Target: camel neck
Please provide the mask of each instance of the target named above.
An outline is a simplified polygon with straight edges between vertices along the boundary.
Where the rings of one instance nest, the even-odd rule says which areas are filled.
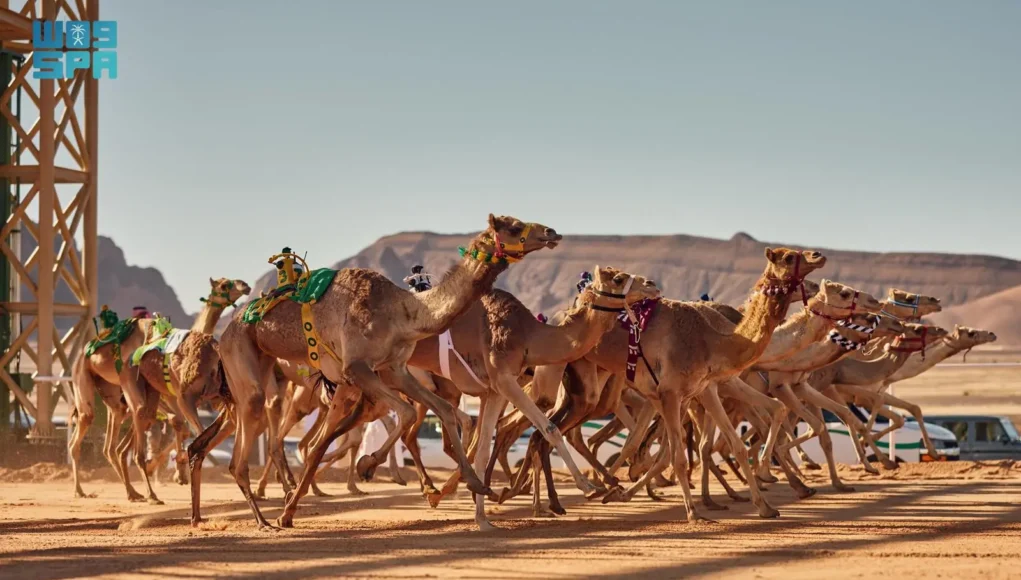
[[[863,361],[850,358],[841,361],[838,378],[833,382],[854,385],[871,385],[881,383],[901,368],[911,353],[892,350],[877,358]]]
[[[539,324],[531,334],[532,336],[526,355],[526,365],[546,365],[567,363],[582,358],[597,345],[605,333],[612,329],[616,321],[617,313],[596,310],[583,306],[567,313],[560,325]]]
[[[966,349],[956,347],[950,344],[945,340],[941,340],[926,350],[924,361],[920,352],[905,353],[909,355],[904,363],[886,382],[890,383],[911,378],[933,367],[937,364]]]
[[[423,337],[436,335],[445,331],[461,313],[466,310],[485,293],[491,290],[497,278],[507,267],[506,262],[486,263],[477,260],[470,255],[465,255],[460,263],[456,265],[445,275],[440,283],[428,291],[407,295],[413,300],[418,301],[421,307],[414,330]]]
[[[743,370],[756,361],[763,353],[771,340],[773,332],[780,323],[788,309],[794,288],[784,292],[774,294],[756,290],[746,303],[741,322],[737,325],[732,334],[723,336],[719,342],[720,351],[727,360],[729,370]],[[768,281],[765,273],[755,288],[766,288]]]
[[[216,326],[226,308],[218,306],[214,306],[210,302],[206,302],[206,304],[197,316],[190,330],[209,334],[213,334]]]
[[[802,310],[794,315],[775,330],[772,337],[756,364],[765,364],[786,359],[804,350],[824,338],[832,325],[828,320],[812,314],[807,310]]]

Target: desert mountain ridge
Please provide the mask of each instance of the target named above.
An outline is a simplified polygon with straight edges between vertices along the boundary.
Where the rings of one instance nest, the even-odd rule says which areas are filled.
[[[685,235],[567,235],[556,249],[535,252],[500,276],[495,286],[513,293],[533,312],[551,313],[571,302],[580,272],[593,270],[597,264],[616,267],[653,278],[670,299],[695,300],[705,292],[718,301],[737,305],[744,301],[763,268],[763,249],[786,244],[761,242],[741,231],[727,240]],[[829,263],[813,277],[837,280],[883,297],[890,286],[939,297],[948,310],[1021,286],[1021,261],[986,255],[896,252],[886,253],[841,250],[813,247],[826,255]],[[459,259],[457,247],[468,242],[475,233],[447,234],[418,231],[386,235],[351,257],[332,264],[332,268],[360,267],[378,270],[399,286],[413,264],[421,264],[438,280]],[[1000,334],[999,327],[1019,327],[1021,316],[1021,297],[1015,305],[1002,308],[1004,319],[988,320],[984,326],[973,320],[968,325],[984,327]],[[253,296],[275,284],[275,273],[271,270],[253,283]],[[309,267],[316,268],[328,265],[315,251],[308,251]],[[1003,332],[1001,341],[1006,342],[1009,333]],[[307,249],[295,248],[302,255]]]

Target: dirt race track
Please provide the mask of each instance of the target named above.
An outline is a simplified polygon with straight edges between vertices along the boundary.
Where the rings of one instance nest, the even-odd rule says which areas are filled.
[[[203,489],[205,524],[195,530],[188,525],[188,488],[169,483],[156,487],[166,506],[127,503],[120,485],[90,475],[84,486],[99,497],[73,500],[65,468],[46,465],[19,471],[0,471],[0,578],[59,579],[85,577],[214,577],[291,579],[297,577],[449,578],[720,577],[807,579],[904,575],[914,578],[1021,577],[1021,465],[957,463],[910,465],[874,478],[850,467],[841,468],[846,481],[856,487],[856,493],[836,493],[814,474],[811,479],[820,492],[814,497],[797,502],[784,483],[772,485],[766,496],[782,513],[778,520],[761,520],[747,504],[735,504],[717,494],[717,500],[730,506],[728,511],[710,513],[718,522],[684,523],[679,487],[664,488],[667,501],[654,503],[641,492],[630,504],[587,502],[565,482],[561,487],[569,516],[553,519],[531,519],[530,498],[519,498],[491,509],[493,523],[504,529],[490,534],[478,533],[471,519],[470,495],[465,491],[439,509],[429,509],[412,482],[407,488],[384,482],[360,484],[370,496],[349,497],[342,483],[330,481],[323,488],[335,497],[304,499],[291,531],[258,532],[238,491],[221,470],[208,470]],[[283,504],[278,485],[263,504],[269,518],[275,518]]]

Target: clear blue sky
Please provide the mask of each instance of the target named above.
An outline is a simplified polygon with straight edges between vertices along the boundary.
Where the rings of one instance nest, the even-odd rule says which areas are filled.
[[[101,232],[124,247],[129,263],[158,266],[192,312],[211,275],[254,279],[267,269],[266,257],[288,244],[320,266],[347,257],[383,235],[409,229],[456,233],[481,229],[488,211],[544,222],[565,233],[692,234],[726,238],[742,230],[759,239],[849,249],[985,253],[1021,258],[1021,3],[1002,1],[739,2],[449,1],[346,2],[341,0],[243,1],[173,1],[102,0],[103,17],[119,21],[119,78],[101,85]]]

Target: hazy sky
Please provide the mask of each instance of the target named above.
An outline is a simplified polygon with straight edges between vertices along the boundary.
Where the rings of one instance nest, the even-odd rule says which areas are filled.
[[[119,21],[119,78],[101,84],[100,232],[124,247],[129,263],[157,266],[192,312],[211,275],[254,279],[268,268],[266,258],[286,244],[304,253],[316,267],[345,258],[384,235],[403,229],[462,232],[482,229],[489,211],[542,222],[564,233],[692,234],[726,238],[742,230],[760,239],[835,248],[986,253],[1021,258],[1021,32],[1021,3],[1004,1],[781,2],[407,1],[397,2],[190,0],[162,1],[102,0],[103,17]]]

